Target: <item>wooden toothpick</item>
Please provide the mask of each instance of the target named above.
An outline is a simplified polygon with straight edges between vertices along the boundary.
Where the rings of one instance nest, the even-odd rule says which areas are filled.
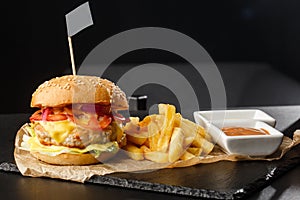
[[[69,35],[68,37],[68,41],[69,45],[70,55],[71,60],[72,68],[73,75],[76,75],[76,71],[74,57],[72,43],[71,37]]]

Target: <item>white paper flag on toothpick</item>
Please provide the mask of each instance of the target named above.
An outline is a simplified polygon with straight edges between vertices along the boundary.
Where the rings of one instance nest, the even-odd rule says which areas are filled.
[[[74,35],[85,28],[91,25],[93,25],[93,22],[89,5],[88,1],[67,14],[65,15],[66,19],[67,28],[68,36],[70,37]]]
[[[77,33],[87,27],[93,24],[93,22],[89,5],[88,1],[67,14],[65,15],[66,19],[67,30],[68,34],[68,41],[69,45],[71,62],[72,66],[73,75],[76,75],[76,71],[74,57],[72,43],[71,36],[75,35]]]

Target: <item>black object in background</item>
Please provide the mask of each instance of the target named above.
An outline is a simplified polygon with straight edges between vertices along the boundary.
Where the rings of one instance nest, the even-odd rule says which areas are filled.
[[[205,1],[178,1],[174,0],[154,1],[103,1],[89,0],[94,22],[94,25],[86,29],[73,37],[73,44],[76,67],[80,66],[85,57],[94,47],[104,40],[122,31],[138,27],[151,26],[169,28],[183,33],[194,39],[204,47],[215,61],[246,62],[268,62],[276,69],[292,78],[299,80],[297,73],[297,67],[300,63],[298,57],[300,45],[299,35],[300,31],[299,16],[300,1],[269,0],[263,1],[256,0],[238,1],[240,0],[226,1],[209,0]],[[44,81],[53,77],[63,75],[67,69],[71,69],[67,39],[65,20],[65,14],[82,4],[86,0],[48,1],[31,1],[7,2],[4,11],[4,32],[5,36],[2,40],[2,47],[4,51],[2,65],[1,91],[4,95],[1,99],[1,113],[33,112],[30,106],[31,95],[35,88]],[[161,63],[174,62],[173,56],[155,56],[147,55],[147,58],[136,54],[122,58],[121,63],[142,63],[148,60]],[[12,95],[6,95],[11,91]]]

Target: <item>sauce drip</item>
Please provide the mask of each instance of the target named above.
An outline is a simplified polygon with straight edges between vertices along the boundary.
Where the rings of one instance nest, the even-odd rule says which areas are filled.
[[[240,127],[223,127],[222,130],[227,136],[235,136],[252,135],[269,135],[269,132],[266,130],[262,128],[258,129],[254,128]]]

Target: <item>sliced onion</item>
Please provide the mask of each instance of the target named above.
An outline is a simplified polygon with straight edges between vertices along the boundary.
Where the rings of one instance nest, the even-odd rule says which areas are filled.
[[[50,108],[46,108],[42,110],[42,121],[47,121],[47,118],[50,112]]]

